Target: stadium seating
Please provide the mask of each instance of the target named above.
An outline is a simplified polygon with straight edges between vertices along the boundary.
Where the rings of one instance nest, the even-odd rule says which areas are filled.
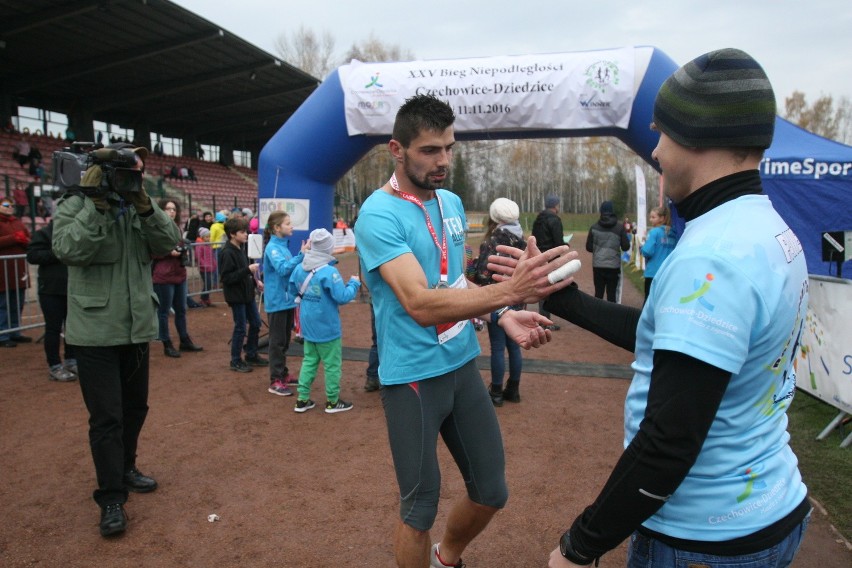
[[[249,168],[237,166],[226,167],[214,162],[178,156],[157,156],[151,153],[146,164],[146,176],[154,182],[162,178],[167,195],[180,198],[185,209],[191,199],[193,209],[213,210],[214,206],[218,209],[229,209],[235,206],[242,208],[246,207],[257,210],[257,172]],[[16,142],[21,139],[23,134],[0,132],[0,194],[4,194],[6,188],[3,182],[8,179],[10,193],[16,183],[28,185],[34,179],[11,157]],[[42,135],[29,134],[30,145],[36,147],[42,152],[44,169],[48,177],[52,174],[52,153],[67,146],[64,140]],[[166,178],[172,166],[192,168],[197,181]]]

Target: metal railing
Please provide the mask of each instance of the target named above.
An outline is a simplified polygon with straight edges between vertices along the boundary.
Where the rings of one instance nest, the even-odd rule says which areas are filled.
[[[19,289],[28,285],[20,310],[17,326],[11,327],[9,317],[4,321],[0,321],[0,335],[15,333],[26,330],[44,327],[44,320],[38,300],[37,285],[37,272],[38,266],[25,263],[25,273],[20,272],[19,261],[26,258],[26,254],[12,255],[0,256],[0,272],[5,278],[7,282],[15,282],[24,283]],[[203,276],[198,266],[195,251],[197,247],[210,247],[214,243],[191,243],[190,264],[187,268],[187,288],[189,297],[198,298],[203,292]],[[0,296],[5,300],[5,306],[12,306],[17,289],[12,288],[0,292]],[[217,273],[212,280],[212,285],[207,293],[221,292]]]

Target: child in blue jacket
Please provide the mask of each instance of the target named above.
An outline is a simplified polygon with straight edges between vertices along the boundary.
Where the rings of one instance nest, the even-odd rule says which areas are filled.
[[[294,410],[299,413],[306,412],[316,405],[310,398],[310,392],[320,361],[324,364],[326,392],[326,413],[336,413],[352,410],[353,404],[339,399],[342,356],[342,333],[338,307],[352,301],[361,285],[360,278],[351,275],[349,282],[345,284],[338,270],[333,266],[337,261],[332,254],[334,247],[334,238],[326,229],[316,229],[310,233],[309,248],[304,254],[304,261],[292,271],[289,284],[289,290],[299,304],[301,331],[304,341],[304,355],[298,383],[298,398]]]
[[[296,382],[296,378],[291,375],[286,363],[286,353],[289,347],[294,322],[295,298],[289,291],[289,280],[294,268],[303,261],[306,244],[302,243],[302,251],[294,257],[289,249],[289,238],[293,232],[290,216],[286,212],[278,210],[269,214],[264,234],[268,240],[264,252],[264,305],[268,320],[269,334],[268,352],[269,356],[270,384],[268,392],[281,396],[289,396],[293,394],[287,384]]]

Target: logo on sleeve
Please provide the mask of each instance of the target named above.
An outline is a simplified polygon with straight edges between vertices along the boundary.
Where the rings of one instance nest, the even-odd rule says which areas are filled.
[[[714,310],[715,306],[712,304],[704,297],[710,289],[714,277],[712,273],[707,273],[703,282],[701,279],[694,279],[693,284],[694,292],[691,294],[680,298],[680,303],[684,304],[696,301],[705,308],[710,311]]]

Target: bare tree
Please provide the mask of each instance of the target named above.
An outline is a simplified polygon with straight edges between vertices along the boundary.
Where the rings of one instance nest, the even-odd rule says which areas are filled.
[[[364,62],[380,62],[403,61],[413,60],[415,58],[412,52],[397,45],[384,43],[371,32],[367,39],[352,45],[343,58],[341,64],[346,63],[354,59]]]
[[[280,34],[275,44],[275,48],[282,59],[317,78],[323,79],[336,67],[336,63],[334,54],[335,42],[330,32],[326,31],[319,35],[311,29],[301,26],[298,30],[289,35],[285,33]]]
[[[841,98],[836,108],[833,97],[829,95],[824,95],[818,98],[812,105],[808,105],[804,93],[795,90],[792,95],[785,99],[785,118],[809,131],[829,139],[844,142],[848,141],[852,135],[850,131],[850,101],[846,98]]]

